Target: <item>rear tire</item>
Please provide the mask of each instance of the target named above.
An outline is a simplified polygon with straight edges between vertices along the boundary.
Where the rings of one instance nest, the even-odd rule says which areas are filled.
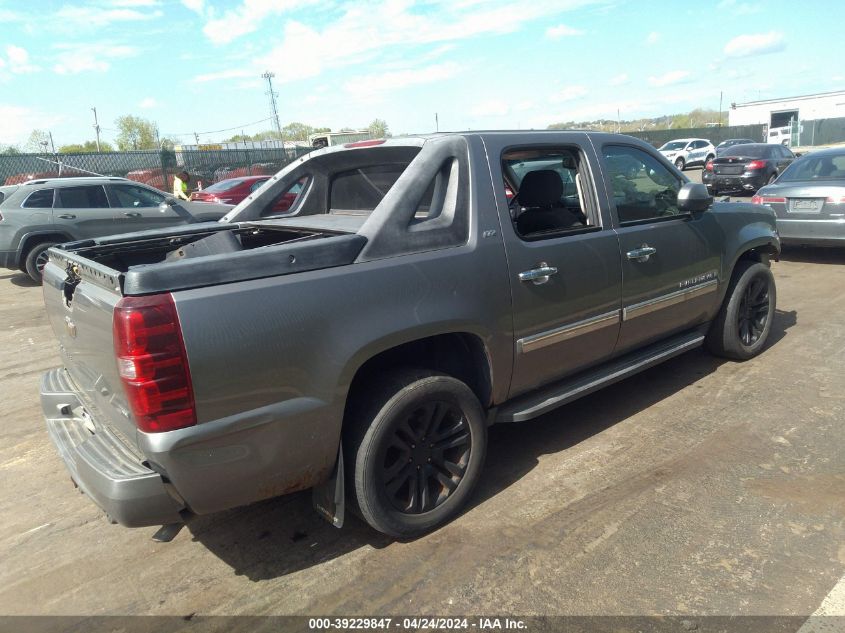
[[[346,464],[350,506],[373,528],[390,536],[400,538],[416,537],[444,524],[460,512],[480,478],[486,450],[487,431],[484,412],[475,394],[462,382],[450,376],[426,370],[407,368],[378,375],[369,388],[349,405],[344,436],[344,460]]]
[[[747,360],[759,354],[765,346],[771,327],[776,305],[776,290],[774,278],[769,268],[762,263],[750,261],[740,261],[735,268],[724,302],[705,339],[705,343],[710,352],[716,355],[736,360]]]
[[[48,260],[47,254],[47,250],[56,244],[52,242],[43,242],[37,244],[30,249],[24,260],[25,271],[30,277],[34,281],[38,283],[42,283],[42,271]]]

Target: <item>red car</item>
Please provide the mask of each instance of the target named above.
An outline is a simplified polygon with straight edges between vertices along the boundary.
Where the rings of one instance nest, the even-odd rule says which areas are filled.
[[[230,204],[235,205],[239,203],[270,179],[269,175],[249,176],[222,180],[202,190],[193,192],[190,197],[191,201],[202,202]],[[274,207],[274,211],[281,212],[289,210],[301,189],[301,183],[297,183],[292,189],[281,196]]]

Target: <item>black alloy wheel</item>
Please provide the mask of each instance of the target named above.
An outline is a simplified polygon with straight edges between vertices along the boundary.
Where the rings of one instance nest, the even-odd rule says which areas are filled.
[[[472,449],[472,438],[466,418],[460,409],[453,403],[442,401],[430,401],[408,412],[403,418],[396,421],[390,441],[384,448],[381,458],[380,484],[391,504],[396,510],[408,514],[420,514],[431,511],[444,503],[457,488],[464,477]]]
[[[772,328],[776,304],[776,287],[774,277],[767,263],[750,260],[741,260],[735,267],[726,294],[725,299],[716,317],[711,324],[705,340],[706,347],[716,355],[737,360],[748,360],[763,351]]]
[[[770,310],[769,287],[765,279],[758,277],[751,280],[742,296],[738,312],[738,331],[740,339],[743,345],[751,347],[759,340],[766,328]]]
[[[375,374],[353,392],[344,423],[343,446],[349,508],[375,529],[391,536],[401,538],[416,537],[442,525],[458,515],[480,479],[486,451],[487,427],[486,413],[475,393],[462,380],[425,368],[397,367]]]

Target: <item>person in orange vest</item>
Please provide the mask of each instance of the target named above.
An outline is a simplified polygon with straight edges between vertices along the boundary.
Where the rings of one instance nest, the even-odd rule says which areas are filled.
[[[178,199],[189,200],[188,191],[188,184],[190,176],[186,171],[182,171],[174,177],[173,186],[173,195]]]

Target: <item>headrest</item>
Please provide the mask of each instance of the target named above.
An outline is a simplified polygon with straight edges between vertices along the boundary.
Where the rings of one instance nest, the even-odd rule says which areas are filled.
[[[563,187],[560,175],[555,170],[539,170],[528,172],[523,179],[518,194],[519,203],[525,207],[537,207],[548,206],[559,203],[563,193]]]

